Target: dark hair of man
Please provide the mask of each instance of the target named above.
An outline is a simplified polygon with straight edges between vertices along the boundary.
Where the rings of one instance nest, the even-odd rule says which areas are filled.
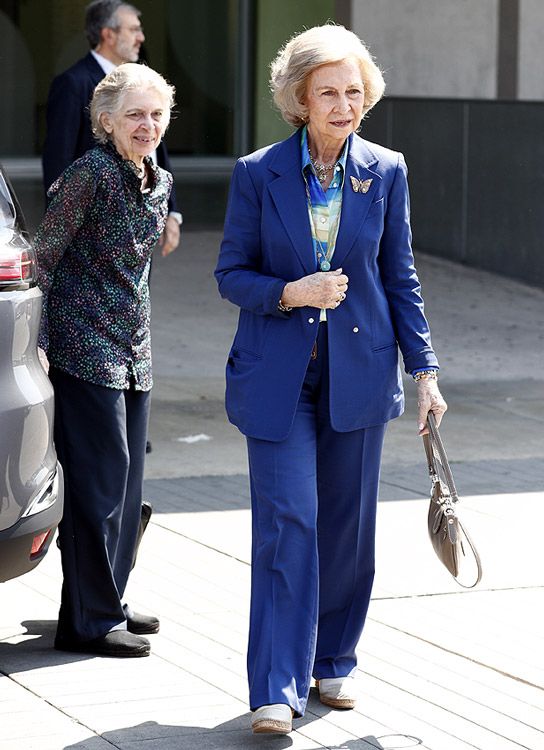
[[[139,17],[141,13],[138,9],[131,5],[120,0],[94,0],[86,7],[85,16],[85,33],[91,49],[95,49],[100,42],[101,34],[102,29],[106,28],[119,29],[119,24],[116,15],[117,11],[122,7],[132,11]]]

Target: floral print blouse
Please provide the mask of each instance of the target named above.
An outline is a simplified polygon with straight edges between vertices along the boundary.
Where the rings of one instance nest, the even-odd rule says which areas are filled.
[[[66,169],[47,192],[51,202],[35,237],[39,271],[38,284],[43,293],[43,308],[39,344],[46,352],[51,365],[69,374],[95,384],[117,389],[135,388],[144,391],[151,390],[152,384],[150,329],[150,304],[148,280],[152,250],[164,228],[168,211],[167,202],[172,184],[172,175],[149,162],[152,172],[151,188],[143,193],[134,163],[122,158],[113,145],[109,143],[92,149]]]

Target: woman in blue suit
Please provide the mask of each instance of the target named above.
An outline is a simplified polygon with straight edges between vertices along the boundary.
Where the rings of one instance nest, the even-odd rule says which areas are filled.
[[[402,155],[361,139],[356,133],[366,112],[383,96],[383,77],[359,37],[341,26],[325,25],[298,34],[281,50],[272,65],[271,82],[275,101],[286,121],[298,128],[290,138],[238,160],[233,174],[223,239],[216,274],[221,295],[240,308],[238,329],[228,358],[226,404],[229,418],[247,438],[252,504],[252,580],[248,669],[253,732],[289,733],[293,717],[304,714],[312,678],[316,680],[321,702],[336,709],[355,707],[356,647],[363,629],[373,583],[375,522],[382,443],[387,422],[403,412],[403,390],[398,364],[399,347],[405,368],[418,381],[418,430],[423,434],[429,409],[439,421],[447,407],[437,387],[438,362],[433,351],[412,255],[406,168]]]

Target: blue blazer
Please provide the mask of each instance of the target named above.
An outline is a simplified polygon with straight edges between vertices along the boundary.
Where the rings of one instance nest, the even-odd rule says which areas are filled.
[[[104,77],[104,72],[90,51],[88,54],[54,79],[51,85],[48,97],[46,114],[47,128],[42,157],[44,185],[46,191],[70,164],[90,149],[97,145],[92,133],[89,110],[89,106],[95,87]],[[157,150],[157,160],[160,167],[172,172],[166,145],[162,141]],[[174,185],[169,200],[169,211],[177,211]]]
[[[297,308],[286,314],[276,310],[285,283],[317,271],[303,178],[301,172],[300,131],[289,138],[238,160],[232,177],[222,245],[215,274],[221,295],[240,307],[238,326],[227,364],[226,408],[230,420],[247,436],[270,441],[282,441],[289,434],[319,324],[319,309],[309,307]],[[332,269],[342,268],[349,278],[347,297],[337,309],[327,311],[330,382],[330,416],[333,429],[345,432],[385,423],[403,412],[404,400],[397,355],[400,347],[406,371],[439,365],[432,347],[412,254],[407,173],[402,155],[352,135],[350,139],[343,192],[342,211]],[[367,193],[353,191],[351,176],[361,181],[372,180]]]

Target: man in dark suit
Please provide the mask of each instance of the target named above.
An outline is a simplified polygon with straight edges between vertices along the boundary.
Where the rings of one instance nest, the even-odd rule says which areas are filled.
[[[138,61],[140,48],[145,39],[140,21],[140,11],[130,4],[116,0],[95,0],[86,7],[85,31],[90,47],[89,53],[53,80],[49,93],[47,105],[47,132],[42,156],[45,191],[53,183],[66,167],[96,144],[92,133],[88,107],[95,87],[103,77],[120,64]],[[175,191],[173,187],[169,203],[169,214],[163,235],[160,240],[163,255],[167,255],[178,246],[182,216],[177,209]],[[172,172],[166,146],[162,141],[156,153],[157,164],[167,170]]]

